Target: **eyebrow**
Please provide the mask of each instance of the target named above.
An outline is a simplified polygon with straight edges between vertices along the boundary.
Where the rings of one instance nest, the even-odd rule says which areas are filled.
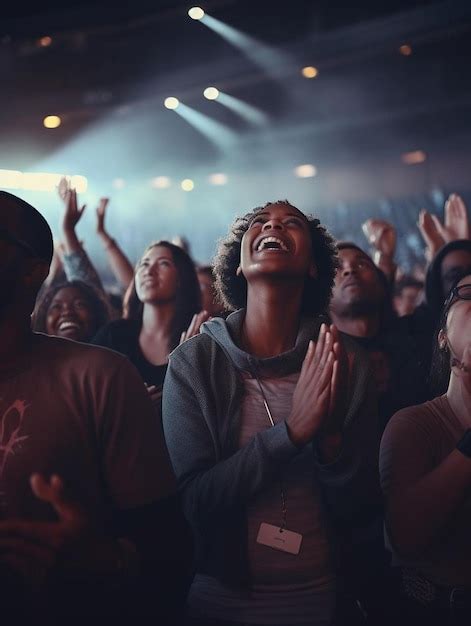
[[[288,213],[286,214],[287,218],[289,216],[298,218],[308,223],[308,222],[307,218],[303,215],[298,213],[296,214],[292,213]],[[269,214],[270,213],[263,211],[265,212],[260,212],[254,215],[252,219],[252,220],[260,216],[268,216]]]

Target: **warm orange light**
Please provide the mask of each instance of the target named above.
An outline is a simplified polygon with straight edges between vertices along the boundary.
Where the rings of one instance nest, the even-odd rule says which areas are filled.
[[[302,75],[306,78],[311,79],[315,78],[318,74],[318,69],[313,66],[307,66],[302,68]]]
[[[406,56],[410,56],[412,53],[412,47],[408,44],[404,44],[399,47],[399,51],[401,55]]]
[[[417,151],[412,151],[405,153],[401,154],[401,159],[405,165],[410,165],[419,164],[424,162],[426,160],[427,156],[425,152],[421,150],[415,150]]]
[[[49,47],[52,43],[52,38],[49,36],[43,36],[37,42],[39,47]]]

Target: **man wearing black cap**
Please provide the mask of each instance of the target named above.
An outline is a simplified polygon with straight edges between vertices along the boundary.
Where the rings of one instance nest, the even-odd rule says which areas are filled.
[[[30,332],[30,317],[39,288],[47,276],[53,252],[52,234],[44,218],[30,205],[11,194],[0,191],[0,592],[2,599],[2,616],[14,616],[16,624],[34,618],[41,621],[81,619],[92,614],[110,617],[142,616],[158,618],[155,623],[174,624],[176,606],[183,604],[191,554],[188,530],[175,500],[175,484],[161,429],[137,372],[124,357],[107,350]]]

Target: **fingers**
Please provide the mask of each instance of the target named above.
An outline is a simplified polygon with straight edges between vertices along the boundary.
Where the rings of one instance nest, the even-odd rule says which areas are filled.
[[[197,314],[194,314],[192,318],[189,326],[186,332],[186,338],[188,338],[192,336],[196,324]]]
[[[445,242],[449,239],[448,234],[446,230],[436,215],[432,214],[431,217],[432,220],[437,232],[442,238]]]
[[[30,478],[31,487],[35,496],[39,499],[49,503],[63,521],[70,522],[77,524],[83,524],[87,522],[87,518],[81,506],[76,502],[66,497],[63,482],[59,476],[53,475],[49,481],[39,474],[33,474]]]
[[[180,340],[180,344],[186,340],[198,334],[200,330],[202,324],[210,318],[209,313],[204,310],[199,313],[193,315],[192,319],[187,331],[182,334]]]

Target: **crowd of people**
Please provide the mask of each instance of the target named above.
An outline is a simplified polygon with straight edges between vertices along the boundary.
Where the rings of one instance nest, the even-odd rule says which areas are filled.
[[[108,199],[102,198],[96,212],[97,232],[122,295],[108,293],[76,230],[84,210],[65,179],[58,187],[64,207],[60,241],[54,243],[49,225],[35,208],[12,194],[0,191],[0,583],[3,613],[21,624],[37,619],[60,624],[96,615],[118,623],[152,622],[164,626],[377,626],[456,625],[468,623],[471,606],[471,362],[471,243],[467,210],[461,198],[452,193],[444,208],[444,221],[422,210],[417,223],[425,244],[423,276],[407,275],[395,263],[396,232],[392,224],[373,218],[364,224],[365,248],[336,238],[318,221],[284,200],[271,201],[234,220],[210,265],[197,266],[182,241],[151,240],[134,267],[106,225]]]

